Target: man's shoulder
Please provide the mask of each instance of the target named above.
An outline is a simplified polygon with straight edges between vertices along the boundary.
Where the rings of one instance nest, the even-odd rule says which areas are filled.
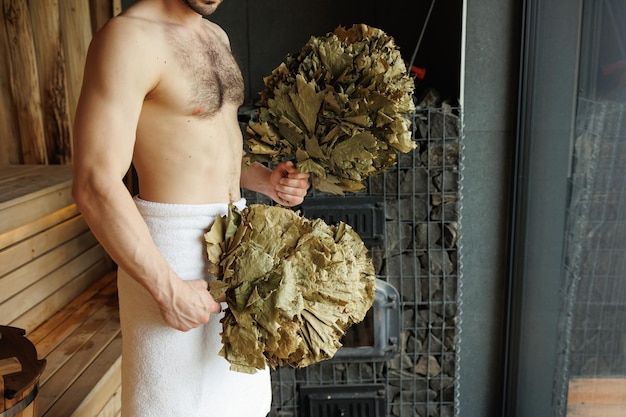
[[[158,47],[164,37],[159,34],[159,26],[148,19],[128,14],[121,14],[110,19],[94,36],[90,43],[86,66],[91,71],[103,74],[107,72],[115,73],[118,79],[122,73],[132,78],[132,74],[141,74],[140,78],[149,79],[151,83],[157,76],[153,69],[148,63],[154,62],[154,58],[163,48]]]
[[[205,18],[204,21],[208,28],[222,41],[226,44],[230,44],[229,38],[225,30],[220,26],[216,23],[209,20]]]
[[[162,33],[163,29],[158,23],[140,16],[129,14],[121,14],[110,19],[94,36],[91,42],[90,49],[98,56],[107,61],[112,60],[123,62],[127,62],[130,66],[144,59],[148,59],[154,55],[159,48],[159,43],[163,42],[164,37]]]
[[[121,14],[110,19],[99,31],[97,35],[104,37],[115,37],[119,36],[126,37],[152,36],[157,32],[162,31],[162,25],[155,21],[139,15],[129,14]]]

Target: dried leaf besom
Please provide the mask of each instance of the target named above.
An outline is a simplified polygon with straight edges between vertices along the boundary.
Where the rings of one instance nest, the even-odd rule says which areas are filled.
[[[379,174],[395,163],[397,152],[408,153],[416,147],[411,134],[411,123],[408,116],[415,108],[413,100],[414,85],[393,39],[380,29],[361,24],[347,29],[341,27],[323,37],[311,37],[297,56],[290,56],[264,80],[266,87],[261,93],[261,102],[256,120],[251,121],[247,129],[249,155],[252,161],[275,162],[293,158],[300,172],[314,172],[313,184],[318,190],[338,194],[357,191],[364,188],[363,181],[369,176]]]
[[[374,299],[375,272],[365,246],[356,232],[344,223],[329,227],[322,219],[309,220],[288,209],[276,206],[252,205],[240,213],[233,207],[228,216],[218,218],[205,237],[212,272],[220,278],[211,284],[211,293],[215,298],[225,295],[228,306],[223,319],[222,341],[224,345],[220,352],[230,363],[232,370],[253,373],[258,369],[287,365],[303,367],[332,357],[341,345],[340,341],[349,326],[363,320]],[[226,230],[235,231],[227,236]]]

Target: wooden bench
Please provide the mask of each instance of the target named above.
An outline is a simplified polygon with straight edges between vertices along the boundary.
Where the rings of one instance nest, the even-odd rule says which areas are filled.
[[[36,347],[39,358],[46,358],[46,366],[40,379],[40,390],[37,398],[38,415],[42,417],[114,417],[119,415],[121,376],[121,338],[117,302],[116,276],[109,258],[91,233],[71,198],[71,168],[67,166],[2,166],[0,170],[0,324],[24,329],[27,337]]]

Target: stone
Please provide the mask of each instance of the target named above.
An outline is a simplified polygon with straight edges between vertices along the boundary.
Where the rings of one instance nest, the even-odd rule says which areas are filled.
[[[415,231],[415,247],[418,249],[428,249],[434,247],[441,243],[442,234],[440,225],[437,223],[425,222],[423,223],[417,223]]]
[[[422,269],[421,263],[418,257],[412,253],[406,253],[401,255],[388,258],[385,263],[385,272],[391,283],[391,277],[401,278],[405,277],[413,279],[425,275],[425,273]]]
[[[388,200],[386,204],[385,215],[388,220],[398,220],[408,222],[421,222],[427,220],[430,208],[427,199],[423,196],[419,196],[417,197],[408,197]]]
[[[421,356],[418,361],[414,368],[415,372],[416,373],[423,376],[434,377],[438,376],[441,371],[441,367],[435,357],[431,355],[427,356]]]
[[[385,256],[387,257],[391,255],[397,255],[405,251],[411,244],[413,240],[413,230],[411,224],[401,223],[394,221],[386,222],[386,235],[385,240],[386,252]]]
[[[425,254],[420,256],[419,258],[424,269],[437,276],[446,275],[451,275],[455,271],[456,267],[451,261],[447,252],[443,250],[432,250]]]

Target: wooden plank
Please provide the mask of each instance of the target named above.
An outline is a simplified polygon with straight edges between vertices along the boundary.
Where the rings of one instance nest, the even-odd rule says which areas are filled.
[[[67,164],[71,163],[72,148],[68,106],[67,101],[67,85],[64,50],[61,40],[61,31],[58,5],[56,1],[44,0],[29,0],[38,71],[41,101],[48,163],[53,164]]]
[[[0,30],[0,57],[4,57],[0,61],[0,165],[13,164],[19,164],[21,161],[21,154],[19,140],[19,133],[17,125],[17,117],[15,108],[11,97],[10,74],[9,64],[10,56],[8,41],[6,30]],[[0,410],[2,405],[2,400],[0,400]]]
[[[112,315],[118,315],[118,309],[117,294],[98,294],[98,296],[91,299],[81,306],[74,315],[64,321],[61,325],[57,326],[51,334],[36,345],[39,358],[49,357],[53,351],[57,350],[67,339],[72,337],[84,323],[94,318],[104,310],[108,313],[107,318]]]
[[[82,84],[84,68],[88,47],[92,37],[89,6],[88,2],[83,0],[64,0],[59,2],[59,12],[62,31],[62,38],[66,60],[67,80],[67,101],[70,112],[70,127],[73,123],[74,117]]]
[[[106,404],[97,415],[96,417],[118,417],[121,413],[121,384],[113,394]],[[120,368],[120,380],[121,378],[121,366]],[[79,417],[77,416],[71,416],[74,417]],[[85,417],[90,417],[89,415]]]
[[[62,371],[66,364],[82,351],[90,349],[93,343],[93,339],[98,333],[114,331],[119,331],[119,314],[116,306],[101,305],[94,313],[86,318],[74,332],[64,339],[62,343],[46,356],[46,366],[40,378],[40,384],[45,385],[49,379],[53,378],[56,373]],[[91,363],[91,358],[87,357],[87,364]]]
[[[31,20],[27,0],[3,0],[3,6],[5,29],[7,33],[10,61],[10,67],[11,92],[16,111],[19,130],[23,164],[46,164],[47,160],[39,84]]]
[[[91,343],[78,352],[65,364],[61,370],[53,375],[41,388],[39,395],[39,409],[43,416],[70,416],[78,404],[88,395],[92,388],[102,377],[106,372],[117,360],[121,354],[121,338],[120,329],[113,324],[104,328],[91,339]]]
[[[122,10],[121,0],[114,0],[112,1],[113,11],[113,16],[116,16],[123,11]]]
[[[37,220],[53,212],[73,204],[73,200],[71,196],[71,189],[70,186],[38,196],[34,199],[22,202],[0,211],[0,234],[10,231],[16,228]]]
[[[27,288],[1,304],[0,305],[0,315],[6,322],[10,322],[16,319],[41,303],[45,303],[47,298],[59,291],[64,292],[66,286],[88,269],[102,260],[104,256],[104,250],[100,245],[96,245],[91,248],[54,271]]]
[[[98,280],[61,310],[35,330],[35,332],[28,335],[29,339],[36,347],[39,357],[42,358],[46,356],[74,331],[77,329],[86,318],[92,315],[103,305],[114,306],[116,309],[118,305],[116,281],[109,281],[109,273]],[[94,293],[94,289],[102,285],[103,281],[109,283]]]
[[[88,301],[103,294],[107,297],[117,292],[116,281],[116,272],[112,271],[102,275],[99,279],[92,283],[86,290],[82,292],[52,317],[27,335],[28,339],[35,345],[41,358],[48,353],[42,353],[44,344],[51,344],[46,341],[52,333],[57,334],[57,328],[62,325],[70,318],[80,312],[80,311]]]
[[[53,332],[36,345],[38,356],[42,358],[46,357],[60,345],[78,329],[86,320],[95,315],[105,306],[111,314],[116,314],[118,307],[117,295],[112,295],[98,294],[98,296],[89,300],[79,308],[75,314],[56,327]]]
[[[91,21],[92,32],[95,33],[113,16],[113,9],[112,0],[89,0]]]
[[[568,391],[567,417],[621,417],[626,415],[626,378],[575,378],[570,380]]]
[[[85,373],[93,373],[91,380],[96,380],[103,369],[105,372],[95,384],[93,388],[80,404],[78,408],[72,413],[70,417],[93,417],[96,410],[100,410],[97,415],[101,417],[106,416],[112,417],[118,413],[121,409],[121,344],[120,351],[114,363],[106,370],[106,364],[109,361],[104,360],[102,366],[96,365],[95,363],[91,366],[95,369],[88,369]],[[115,358],[113,350],[111,359]],[[99,370],[95,370],[96,366],[98,366]],[[82,382],[88,382],[84,380]]]
[[[71,188],[72,169],[68,166],[11,166],[0,169],[0,235],[35,221],[65,207],[72,205]]]
[[[33,260],[60,245],[89,230],[87,225],[81,215],[65,221],[39,234],[0,251],[0,276],[3,276]]]
[[[43,167],[40,165],[5,165],[0,167],[0,184],[1,184],[7,181],[10,181],[17,176],[22,175],[27,172],[31,171],[35,171],[40,169]]]
[[[47,165],[49,166],[13,166],[5,168],[3,178],[0,182],[0,210],[16,205],[25,201],[32,200],[40,195],[49,193],[58,189],[70,187],[72,178],[72,166]]]
[[[73,384],[57,402],[46,412],[42,413],[42,417],[70,416],[74,417],[75,410],[80,412],[82,407],[76,410],[77,406],[85,399],[94,402],[99,395],[109,396],[113,393],[105,391],[97,392],[92,387],[107,388],[112,385],[107,379],[114,380],[116,374],[114,369],[112,375],[106,375],[111,369],[121,367],[121,334],[118,334],[90,366]],[[104,379],[103,384],[98,383]],[[87,414],[86,415],[91,416],[94,414]],[[94,392],[93,396],[90,392]]]
[[[121,345],[119,337],[119,313],[117,305],[116,272],[110,272],[99,277],[97,281],[75,298],[53,317],[27,336],[35,345],[40,357],[46,357],[47,365],[41,378],[40,408],[43,415],[50,417],[56,416],[91,417],[99,413],[118,414],[121,407],[120,395],[121,375]]]
[[[568,404],[602,404],[606,405],[613,404],[626,406],[626,378],[576,378],[570,380],[568,392]]]
[[[600,404],[582,405],[581,404],[573,405],[568,404],[566,417],[624,417],[626,414],[626,406],[622,405],[604,405]]]
[[[64,207],[36,220],[0,234],[0,250],[19,242],[38,233],[50,228],[55,225],[78,215],[79,213],[75,204],[71,204],[71,205]]]
[[[108,271],[110,271],[110,264],[103,260],[94,265],[71,282],[66,285],[62,291],[58,291],[46,298],[45,300],[33,307],[24,314],[9,324],[23,329],[28,333],[52,316],[83,291],[96,280]]]
[[[4,302],[18,293],[72,260],[97,244],[97,240],[90,231],[87,231],[59,246],[8,274],[0,278],[0,304]],[[72,279],[72,276],[67,276],[68,281]]]

